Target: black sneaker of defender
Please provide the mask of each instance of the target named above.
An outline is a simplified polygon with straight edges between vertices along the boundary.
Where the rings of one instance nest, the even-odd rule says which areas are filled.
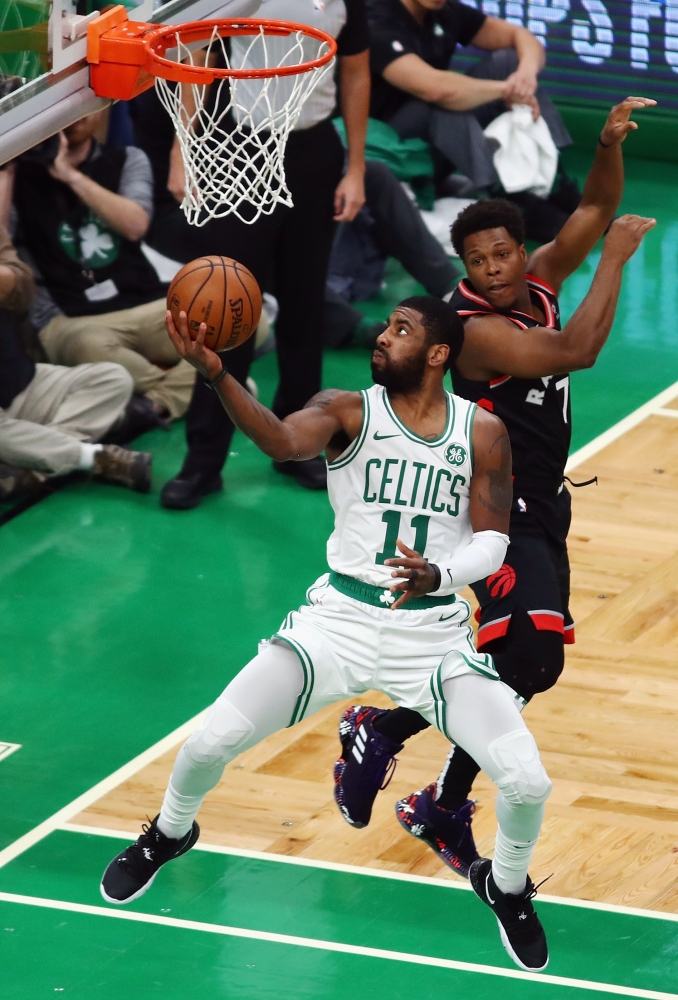
[[[523,970],[535,972],[542,971],[548,964],[549,958],[545,933],[532,904],[532,900],[536,894],[536,890],[529,876],[524,890],[517,894],[505,894],[498,889],[493,877],[491,860],[480,858],[472,864],[469,873],[471,885],[476,894],[494,913],[499,925],[501,939],[505,949],[514,962]]]
[[[143,832],[136,842],[132,844],[110,862],[104,873],[100,886],[101,894],[107,902],[117,905],[123,905],[135,900],[145,893],[152,883],[161,867],[168,862],[177,858],[189,851],[197,841],[200,833],[198,825],[194,820],[191,830],[181,839],[168,838],[157,829],[157,815],[149,825],[143,824]]]

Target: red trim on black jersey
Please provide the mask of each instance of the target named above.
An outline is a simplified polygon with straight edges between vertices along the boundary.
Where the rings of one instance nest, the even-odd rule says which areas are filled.
[[[525,276],[527,280],[541,287],[542,290],[550,294],[557,299],[557,295],[554,289],[546,282],[542,279],[539,279],[532,275],[526,272]]]
[[[528,288],[535,291],[541,301],[545,316],[547,327],[553,329],[556,323],[556,314],[547,294],[557,298],[552,288],[546,283],[526,273]],[[484,307],[492,313],[497,314],[495,309],[490,302],[469,288],[464,278],[456,288],[464,297]],[[527,330],[527,326],[515,317],[523,315],[529,319],[534,320],[533,316],[518,310],[510,310],[511,315],[504,313],[498,313],[504,316],[522,329]],[[458,310],[459,316],[466,316],[482,314],[485,310]]]
[[[488,309],[493,311],[493,308],[487,299],[485,299],[476,293],[471,291],[467,285],[465,279],[462,279],[459,283],[457,287],[458,290],[464,297],[484,306]]]
[[[479,650],[489,642],[506,635],[509,625],[511,619],[511,615],[506,616],[481,625],[478,631],[477,642],[477,649]]]
[[[564,616],[560,613],[549,610],[537,610],[533,611],[527,611],[536,629],[540,631],[553,631],[564,635]]]
[[[575,627],[574,623],[564,627],[564,631],[563,638],[564,644],[575,644],[576,641],[575,636]]]
[[[489,387],[494,388],[506,382],[513,377],[509,375],[503,375],[489,381]]]

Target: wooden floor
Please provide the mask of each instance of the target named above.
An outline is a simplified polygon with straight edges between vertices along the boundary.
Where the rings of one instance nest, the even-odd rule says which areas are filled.
[[[566,669],[556,688],[536,698],[524,712],[554,785],[531,871],[535,881],[553,873],[548,893],[678,913],[678,413],[678,397],[575,470],[576,482],[597,475],[599,485],[573,491],[574,520],[570,538],[573,585],[572,609],[577,625],[577,645],[568,648]],[[200,817],[203,842],[426,875],[456,878],[430,851],[401,830],[392,812],[395,799],[435,778],[447,751],[447,743],[437,731],[428,730],[407,742],[391,785],[379,797],[369,829],[356,832],[341,819],[333,802],[331,771],[339,747],[335,729],[343,705],[332,706],[296,727],[270,738],[229,765],[222,784],[208,797]],[[176,750],[172,750],[73,819],[75,823],[137,832],[143,819],[158,810]],[[474,826],[480,853],[491,854],[495,828],[493,786],[481,775],[473,791],[479,803]],[[379,706],[389,701],[376,693],[368,701]]]

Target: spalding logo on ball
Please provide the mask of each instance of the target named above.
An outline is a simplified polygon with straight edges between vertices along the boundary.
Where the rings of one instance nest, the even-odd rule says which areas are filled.
[[[177,326],[181,310],[186,313],[190,337],[195,340],[202,322],[207,326],[205,345],[213,351],[229,351],[243,344],[256,330],[262,310],[262,295],[256,279],[244,265],[228,257],[216,256],[205,256],[189,262],[177,273],[168,290],[167,305]]]

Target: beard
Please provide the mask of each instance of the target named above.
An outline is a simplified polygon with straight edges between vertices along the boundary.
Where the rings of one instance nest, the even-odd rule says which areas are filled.
[[[427,362],[427,348],[422,349],[419,353],[396,365],[382,349],[377,347],[374,351],[384,359],[384,365],[378,366],[372,361],[371,368],[372,379],[375,383],[384,387],[389,394],[412,394],[421,389]]]

